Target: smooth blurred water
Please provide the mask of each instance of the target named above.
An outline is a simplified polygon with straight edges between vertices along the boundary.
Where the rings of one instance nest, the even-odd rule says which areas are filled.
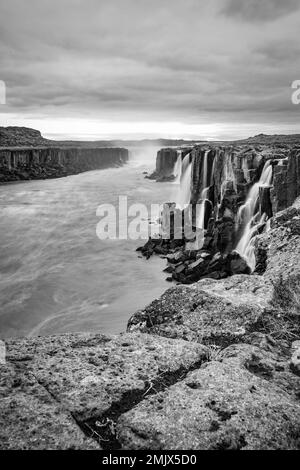
[[[157,148],[135,150],[128,164],[123,167],[89,172],[53,180],[21,182],[0,186],[0,337],[31,335],[41,335],[80,331],[117,333],[125,329],[129,316],[158,296],[168,287],[162,272],[165,262],[157,256],[149,260],[139,258],[134,249],[145,241],[120,240],[99,240],[95,232],[99,219],[96,215],[97,206],[106,203],[117,204],[119,195],[128,196],[128,203],[162,203],[169,200],[174,189],[170,183],[156,183],[144,178],[143,171],[150,171],[154,169]]]

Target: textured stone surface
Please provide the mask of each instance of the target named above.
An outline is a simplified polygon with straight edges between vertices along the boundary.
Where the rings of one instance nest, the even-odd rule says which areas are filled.
[[[64,410],[60,405],[36,379],[32,374],[14,364],[0,365],[0,449],[19,449],[24,450],[33,449],[100,449],[95,441],[86,437],[77,425],[72,416]]]
[[[121,401],[126,393],[143,394],[149,386],[150,382],[159,379],[160,375],[166,373],[176,373],[181,370],[187,370],[204,361],[208,354],[204,346],[182,341],[175,341],[139,334],[125,334],[114,337],[108,337],[100,335],[86,335],[81,334],[26,340],[12,340],[7,343],[7,360],[21,363],[56,400],[78,420],[82,422],[89,419],[100,417],[106,413],[113,403]]]
[[[293,342],[292,347],[292,355],[290,363],[290,368],[292,371],[293,372],[299,376],[300,376],[300,340]]]
[[[300,449],[300,413],[299,342],[300,334],[299,311],[300,304],[299,287],[299,255],[300,243],[299,220],[299,199],[292,207],[278,213],[271,221],[270,230],[259,237],[257,243],[263,255],[261,262],[263,275],[238,275],[219,281],[204,279],[191,286],[178,286],[168,290],[162,297],[131,317],[128,327],[130,331],[140,330],[160,335],[185,338],[209,345],[210,352],[208,361],[166,390],[147,398],[119,418],[117,425],[119,440],[123,448],[138,449],[286,449]]]
[[[299,448],[300,414],[299,402],[278,385],[263,377],[254,370],[244,365],[240,365],[230,358],[226,358],[221,361],[214,361],[205,364],[198,370],[190,373],[183,381],[170,387],[167,391],[148,398],[119,419],[118,426],[119,440],[126,449],[191,449],[210,450],[295,449]]]
[[[149,333],[207,343],[225,344],[238,341],[242,335],[251,330],[263,314],[271,298],[271,284],[265,283],[260,276],[237,275],[223,280],[204,279],[190,286],[177,286],[168,290],[158,299],[154,301],[143,310],[138,312],[131,317],[128,324],[128,331],[134,331],[138,330]]]
[[[258,237],[256,241],[256,256],[259,263],[261,258],[264,258],[264,263],[265,277],[276,279],[280,275],[285,279],[300,278],[300,200],[296,199],[294,205],[285,210],[280,212],[273,217],[270,222],[270,230]]]

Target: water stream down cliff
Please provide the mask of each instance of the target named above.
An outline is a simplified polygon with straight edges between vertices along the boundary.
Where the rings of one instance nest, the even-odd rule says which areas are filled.
[[[242,255],[247,261],[252,271],[254,271],[256,263],[255,256],[254,236],[257,234],[258,228],[260,226],[266,221],[268,217],[266,213],[261,211],[259,207],[259,194],[260,188],[271,188],[272,174],[273,174],[270,159],[265,164],[259,181],[252,186],[250,190],[245,203],[239,208],[237,218],[237,229],[242,225],[244,226],[240,239],[236,247],[236,251]]]
[[[174,203],[177,211],[182,211],[189,203],[192,208],[192,222],[195,232],[194,240],[185,240],[168,245],[171,255],[177,244],[181,251],[189,252],[202,250],[207,252],[207,258],[216,268],[217,264],[212,258],[218,256],[225,267],[220,275],[219,268],[212,272],[214,276],[222,276],[239,272],[255,271],[256,266],[255,245],[256,235],[265,230],[267,221],[279,211],[291,205],[300,192],[300,149],[298,145],[274,144],[265,145],[228,145],[206,144],[195,146],[194,148],[162,149],[158,152],[155,173],[158,181],[173,178],[176,184],[180,181]],[[204,262],[199,262],[197,257],[202,254],[192,254],[196,264],[190,268],[184,254],[181,260],[184,265],[176,266],[175,276],[173,267],[167,266],[173,278],[182,282],[191,282],[211,272]],[[163,254],[166,249],[163,244],[158,248]]]

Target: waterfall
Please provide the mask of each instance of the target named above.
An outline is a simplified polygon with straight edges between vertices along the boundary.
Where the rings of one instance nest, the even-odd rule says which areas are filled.
[[[200,199],[196,216],[196,226],[199,228],[204,229],[205,215],[205,209],[206,205],[205,202],[206,202],[210,186],[210,181],[208,181],[208,158],[209,150],[206,150],[204,155],[203,162],[202,171],[202,175],[201,190]]]
[[[247,183],[250,183],[251,180],[248,166],[248,162],[246,158],[243,158],[242,161],[242,167],[244,178]]]
[[[208,199],[207,197],[208,197],[209,186],[202,190],[200,200],[199,206],[199,210],[197,213],[197,222],[196,224],[198,228],[204,229],[205,219],[205,210],[206,204],[205,204]]]
[[[204,156],[203,164],[202,175],[202,189],[203,189],[207,186],[207,182],[208,178],[207,179],[208,173],[208,155],[209,151],[207,150],[206,149]]]
[[[214,156],[211,172],[210,185],[211,187],[214,183],[214,174],[215,170],[216,156]]]
[[[259,188],[265,186],[270,186],[272,179],[272,167],[269,159],[265,164],[259,181],[253,185],[249,192],[245,203],[239,209],[237,216],[237,222],[238,228],[241,224],[245,225],[239,241],[236,247],[237,252],[246,259],[252,271],[255,269],[255,263],[256,263],[254,251],[254,242],[253,237],[255,236],[260,225],[266,221],[266,214],[263,214],[260,218],[258,206]]]
[[[190,162],[190,153],[183,158],[182,162],[182,166],[180,182],[180,187],[177,195],[177,199],[176,204],[179,208],[183,209],[187,205],[190,203],[191,195],[191,188],[192,166],[192,162]]]
[[[180,184],[182,171],[182,151],[177,151],[177,158],[174,169],[175,182],[176,184]]]
[[[233,186],[235,192],[237,192],[237,185],[236,178],[234,172],[231,154],[225,154],[225,162],[223,172],[224,173],[222,178],[221,191],[221,201],[222,201],[225,195],[227,187],[227,182],[232,182]]]

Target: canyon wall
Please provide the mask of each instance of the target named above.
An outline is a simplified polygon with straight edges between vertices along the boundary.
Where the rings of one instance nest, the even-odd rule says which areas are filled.
[[[180,158],[185,158],[183,157],[192,150],[188,148],[164,148],[159,150],[157,154],[156,161],[156,166],[155,170],[150,177],[150,179],[155,179],[159,182],[168,181],[174,181],[176,174],[175,176],[176,163],[178,159],[178,155],[180,154]]]
[[[290,206],[300,193],[300,146],[274,145],[253,147],[242,145],[217,146],[213,144],[194,147],[190,152],[190,160],[192,164],[192,171],[190,185],[190,204],[198,204],[202,202],[203,190],[206,189],[205,199],[206,203],[204,228],[208,231],[206,238],[206,243],[221,251],[232,251],[237,240],[236,225],[239,208],[245,203],[250,190],[254,184],[258,184],[265,164],[270,161],[273,175],[271,184],[267,187],[264,182],[259,189],[258,203],[261,212],[267,213],[269,217]],[[158,152],[156,167],[156,177],[159,181],[167,176],[174,175],[176,162],[179,154],[174,148],[171,153],[169,149],[163,149]],[[183,160],[187,152],[180,154]]]
[[[107,168],[121,165],[127,162],[128,158],[128,150],[123,148],[6,148],[0,148],[0,182],[12,181],[22,179],[33,179],[54,178],[82,172],[92,170]]]
[[[300,193],[300,146],[291,147],[282,145],[248,147],[250,146],[195,147],[192,153],[193,166],[191,188],[191,204],[201,203],[201,194],[203,190],[203,184],[207,185],[205,224],[206,234],[206,245],[222,252],[229,252],[233,250],[240,236],[240,231],[237,227],[239,210],[246,201],[251,189],[257,183],[259,192],[257,204],[259,212],[266,213],[270,217],[279,211],[289,207]],[[267,161],[270,161],[273,176],[268,186],[263,180],[260,184],[261,176]],[[205,170],[205,157],[207,161],[207,169]],[[206,179],[206,183],[202,182]]]
[[[268,229],[270,219],[280,211],[290,206],[300,193],[300,144],[275,143],[266,145],[232,144],[221,145],[212,143],[194,147],[188,154],[183,155],[181,150],[177,150],[177,158],[172,171],[169,160],[165,166],[164,152],[160,151],[157,158],[162,161],[157,166],[160,170],[156,177],[160,180],[165,171],[172,172],[178,183],[178,196],[169,206],[174,211],[169,224],[174,224],[174,219],[187,221],[193,228],[194,238],[188,239],[182,229],[174,226],[171,239],[150,240],[141,250],[142,254],[148,258],[153,253],[167,256],[168,263],[166,271],[172,275],[166,280],[174,280],[185,284],[194,282],[204,277],[223,278],[233,274],[253,272],[257,269],[261,271],[263,264],[261,258],[257,267],[255,242],[256,236]],[[186,215],[187,203],[192,207],[192,215]],[[183,217],[174,216],[178,211],[182,212]],[[176,234],[182,232],[182,236],[179,240]]]

